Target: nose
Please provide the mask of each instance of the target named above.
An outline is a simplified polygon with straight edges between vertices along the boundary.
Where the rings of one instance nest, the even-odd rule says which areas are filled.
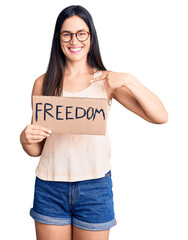
[[[77,44],[78,40],[76,37],[76,34],[74,33],[72,34],[72,38],[70,42],[73,46],[74,45]]]

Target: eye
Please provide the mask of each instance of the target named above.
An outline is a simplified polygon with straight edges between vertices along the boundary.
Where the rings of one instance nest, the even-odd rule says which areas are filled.
[[[64,37],[68,37],[72,35],[69,33],[63,33],[62,36]]]
[[[88,34],[85,32],[79,32],[78,35],[81,36],[86,36]]]

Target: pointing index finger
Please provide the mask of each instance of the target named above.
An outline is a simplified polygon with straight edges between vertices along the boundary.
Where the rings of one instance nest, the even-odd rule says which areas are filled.
[[[104,73],[104,74],[100,76],[95,78],[90,81],[91,83],[94,82],[98,81],[105,80],[108,74],[106,73]]]

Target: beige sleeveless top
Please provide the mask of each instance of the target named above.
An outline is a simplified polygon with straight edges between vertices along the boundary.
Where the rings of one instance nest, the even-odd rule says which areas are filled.
[[[104,177],[107,172],[111,169],[110,159],[111,151],[111,145],[110,140],[108,134],[108,129],[106,129],[106,135],[91,135],[69,134],[59,134],[53,133],[47,138],[42,151],[38,165],[36,169],[36,176],[44,180],[57,181],[65,181],[69,182],[100,178],[100,177]],[[85,89],[79,92],[67,92],[63,90],[63,96],[85,97],[102,98],[108,98],[106,90],[104,85],[104,81],[99,81],[93,83]],[[98,71],[94,73],[93,78],[100,76],[102,73],[102,71]],[[107,104],[107,120],[111,105]]]

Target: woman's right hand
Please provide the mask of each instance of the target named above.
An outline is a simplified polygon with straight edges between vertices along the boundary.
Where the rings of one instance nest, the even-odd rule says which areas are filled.
[[[48,134],[52,133],[51,130],[48,129],[44,127],[38,125],[28,124],[25,129],[24,129],[20,135],[20,140],[21,144],[25,144],[29,145],[40,142],[45,138],[51,136]]]

